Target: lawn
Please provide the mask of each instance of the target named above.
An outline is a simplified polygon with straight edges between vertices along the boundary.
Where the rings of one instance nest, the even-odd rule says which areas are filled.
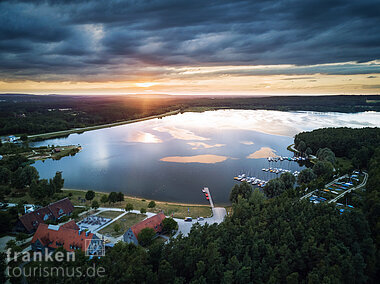
[[[97,216],[101,217],[114,219],[115,218],[121,215],[124,212],[118,211],[104,211],[96,215]]]
[[[211,216],[212,212],[210,206],[206,205],[189,205],[176,203],[156,201],[155,200],[156,206],[155,208],[148,208],[148,205],[151,200],[147,200],[143,199],[125,196],[124,201],[120,202],[112,203],[100,203],[100,200],[103,195],[108,195],[105,193],[95,192],[95,196],[94,200],[97,200],[101,205],[101,207],[120,208],[124,209],[127,203],[131,203],[133,205],[133,209],[138,210],[145,208],[149,212],[157,213],[163,211],[165,215],[172,215],[176,218],[184,218],[188,216],[195,218],[199,216],[206,217]],[[91,206],[92,201],[81,202],[84,198],[86,191],[76,190],[64,190],[64,193],[62,194],[62,198],[71,194],[70,199],[73,205]]]
[[[113,237],[118,237],[124,234],[130,227],[139,222],[143,220],[147,217],[145,214],[127,213],[127,214],[117,220],[101,230],[98,232],[101,234],[107,235],[108,234],[112,236]],[[115,224],[119,224],[121,229],[117,233],[114,229]]]
[[[167,202],[155,201],[157,207],[153,208],[148,208],[148,205],[151,200],[147,200],[139,198],[124,196],[124,201],[113,203],[101,203],[100,200],[103,195],[107,195],[107,193],[95,192],[95,198],[91,201],[85,200],[85,195],[86,191],[82,190],[75,190],[67,189],[60,193],[55,194],[54,198],[49,202],[52,202],[67,197],[69,197],[74,206],[83,206],[90,207],[93,200],[97,200],[101,207],[120,208],[124,209],[127,203],[131,203],[136,211],[144,207],[149,212],[157,213],[163,211],[165,215],[172,216],[176,218],[184,218],[188,216],[195,218],[199,216],[208,217],[212,215],[212,211],[209,205],[184,204]],[[24,197],[7,197],[8,202],[20,203],[25,202],[29,204],[33,204],[37,201],[29,196],[27,191]]]

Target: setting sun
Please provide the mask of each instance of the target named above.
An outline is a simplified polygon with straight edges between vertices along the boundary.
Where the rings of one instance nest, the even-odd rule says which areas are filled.
[[[145,82],[141,83],[136,83],[135,85],[138,87],[145,87],[143,88],[150,87],[156,85],[156,83],[150,82]]]

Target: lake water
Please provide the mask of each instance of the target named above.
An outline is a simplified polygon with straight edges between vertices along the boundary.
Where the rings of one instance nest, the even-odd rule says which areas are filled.
[[[350,114],[336,113],[288,112],[257,110],[219,110],[200,113],[187,113],[131,124],[70,135],[66,138],[52,139],[34,143],[35,146],[46,145],[80,145],[84,148],[73,157],[65,157],[60,160],[37,161],[34,165],[39,171],[41,178],[52,178],[56,171],[62,171],[66,188],[89,189],[107,192],[120,191],[128,195],[151,199],[192,203],[208,204],[200,190],[205,186],[209,187],[216,204],[227,204],[230,190],[235,183],[233,177],[242,172],[267,180],[276,177],[275,174],[264,172],[260,169],[268,166],[268,161],[264,158],[270,155],[294,156],[285,148],[293,142],[293,136],[299,132],[325,127],[368,127],[380,126],[380,114],[371,112]],[[288,169],[293,171],[303,169],[296,162],[277,162],[276,167]]]

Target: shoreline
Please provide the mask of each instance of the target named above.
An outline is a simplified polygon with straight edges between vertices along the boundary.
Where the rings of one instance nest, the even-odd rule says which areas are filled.
[[[134,123],[158,118],[162,118],[167,116],[179,114],[181,111],[180,109],[172,111],[161,114],[129,120],[111,123],[84,127],[82,128],[77,128],[59,131],[39,134],[29,135],[27,137],[31,142],[35,141],[39,141],[40,139],[44,140],[61,137],[76,133],[80,134],[84,132],[117,126]]]
[[[140,201],[143,199],[145,199],[147,201],[155,201],[155,203],[159,204],[161,203],[162,204],[178,206],[182,206],[201,207],[210,207],[210,205],[193,203],[186,203],[167,201],[163,201],[152,199],[145,198],[143,197],[139,197],[127,195],[123,193],[124,197],[127,198],[136,200]],[[64,191],[73,191],[82,192],[86,192],[89,190],[83,189],[63,188],[61,189]],[[94,190],[92,190],[96,193],[101,194],[105,194],[107,195],[111,192],[106,192]],[[227,207],[225,205],[221,207]]]

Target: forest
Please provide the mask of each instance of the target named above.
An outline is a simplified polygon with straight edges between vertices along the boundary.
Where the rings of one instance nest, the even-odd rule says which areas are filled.
[[[160,114],[175,110],[189,110],[198,111],[227,108],[240,109],[262,109],[288,111],[328,111],[345,112],[380,111],[380,96],[289,96],[267,97],[230,97],[218,96],[214,97],[198,96],[141,95],[109,96],[32,95],[13,94],[0,94],[0,135],[27,135],[44,133],[129,120]]]
[[[146,247],[137,246],[120,242],[106,252],[105,257],[89,260],[79,251],[74,262],[64,262],[63,267],[68,269],[77,267],[86,268],[91,266],[104,267],[105,273],[104,277],[93,278],[84,276],[73,278],[59,276],[41,277],[26,277],[29,283],[193,283],[376,283],[379,278],[380,212],[380,153],[379,140],[373,140],[375,148],[366,168],[369,174],[368,184],[365,191],[357,192],[362,205],[341,214],[334,204],[313,204],[305,200],[299,201],[300,189],[288,186],[295,182],[285,176],[279,179],[286,185],[281,194],[272,194],[254,189],[243,183],[234,187],[231,193],[232,212],[221,225],[194,225],[188,237],[180,236],[166,244],[156,243]],[[25,268],[62,266],[62,263],[30,262]],[[332,150],[339,150],[333,146],[331,150],[318,151],[321,157],[331,160]],[[319,131],[301,135],[306,147],[310,141],[306,137],[312,136]],[[320,138],[311,141],[321,141],[313,149],[322,149],[327,146]],[[347,130],[347,135],[355,138],[356,129]],[[360,147],[364,145],[357,143],[346,145],[347,149],[354,145]],[[324,130],[336,137],[333,129]],[[366,128],[362,131],[372,131]],[[11,279],[16,282],[20,279]]]
[[[300,147],[309,147],[313,153],[317,153],[318,149],[327,148],[333,151],[337,157],[344,157],[350,159],[357,168],[367,168],[370,160],[373,155],[375,150],[380,144],[380,128],[360,128],[356,129],[348,128],[325,128],[321,129],[317,129],[310,132],[302,132],[296,135],[294,140],[296,149],[299,149],[301,144],[306,145]]]

